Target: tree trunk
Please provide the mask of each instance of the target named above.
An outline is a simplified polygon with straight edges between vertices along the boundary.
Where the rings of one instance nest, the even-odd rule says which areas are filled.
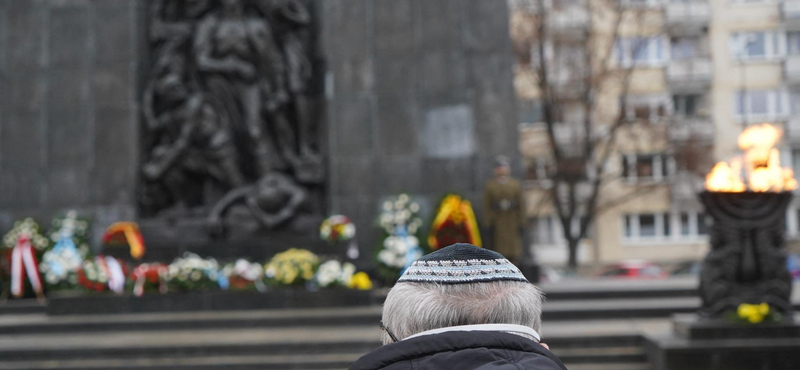
[[[570,270],[576,270],[578,266],[577,254],[579,245],[580,239],[574,238],[570,238],[567,240],[569,256],[568,257],[568,266]]]

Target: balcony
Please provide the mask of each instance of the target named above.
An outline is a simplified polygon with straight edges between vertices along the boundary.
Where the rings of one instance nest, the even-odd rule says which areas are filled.
[[[795,116],[793,115],[787,120],[785,128],[785,136],[787,141],[793,144],[800,143],[800,116]]]
[[[784,0],[781,4],[781,14],[784,21],[784,25],[788,30],[793,31],[800,30],[800,0]]]
[[[565,35],[570,35],[582,37],[587,29],[590,20],[590,16],[585,5],[575,4],[556,9],[552,9],[548,14],[548,27],[550,32]]]
[[[713,122],[710,117],[675,117],[669,127],[669,139],[674,142],[683,142],[691,140],[697,142],[713,142],[715,135],[715,131]]]
[[[689,36],[702,34],[706,32],[711,16],[711,10],[708,1],[697,0],[689,2],[671,2],[666,5],[666,12],[665,21],[670,34],[674,36]]]
[[[692,58],[694,59],[676,60],[670,61],[666,71],[666,78],[669,85],[673,92],[702,92],[709,88],[713,78],[712,66],[710,58]]]
[[[800,84],[800,55],[792,55],[787,57],[783,66],[783,72],[785,81],[791,84]]]

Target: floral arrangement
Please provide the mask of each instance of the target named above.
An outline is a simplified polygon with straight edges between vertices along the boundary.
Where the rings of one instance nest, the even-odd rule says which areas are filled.
[[[323,288],[330,287],[347,287],[350,283],[356,271],[356,266],[349,262],[341,263],[336,260],[330,260],[320,265],[313,279],[313,280],[318,286]]]
[[[163,294],[168,291],[167,281],[168,267],[167,265],[160,263],[143,263],[136,267],[133,271],[130,279],[133,283],[133,294],[138,297],[149,291],[156,291]]]
[[[331,244],[338,242],[348,241],[354,238],[356,234],[356,228],[352,221],[347,217],[343,215],[332,215],[323,221],[320,227],[320,238],[325,241]]]
[[[265,291],[266,287],[264,283],[264,267],[259,263],[250,262],[244,259],[239,259],[234,263],[228,264],[223,267],[221,273],[225,278],[227,282],[227,289],[242,290],[249,290],[254,288],[259,291]]]
[[[41,233],[39,225],[32,218],[27,218],[23,220],[15,222],[13,228],[3,237],[3,246],[6,248],[13,249],[17,244],[20,236],[27,235],[30,239],[31,244],[37,252],[41,252],[47,249],[50,245],[49,240]]]
[[[350,280],[347,286],[351,289],[364,290],[368,290],[373,288],[373,284],[368,275],[364,272],[359,272],[354,274]]]
[[[387,281],[395,281],[409,264],[420,257],[425,253],[420,246],[418,234],[423,223],[420,213],[420,205],[416,202],[412,201],[407,194],[401,194],[384,202],[378,222],[385,236],[376,254],[378,274]]]
[[[130,249],[130,254],[134,259],[139,259],[145,254],[145,246],[143,238],[137,224],[133,222],[116,222],[108,227],[105,232],[102,239],[104,245],[128,245]]]
[[[300,285],[312,279],[320,262],[318,257],[313,253],[307,250],[292,248],[288,250],[277,254],[265,265],[265,275],[269,283],[280,285]]]
[[[772,310],[768,304],[764,302],[757,304],[753,304],[743,303],[739,305],[733,318],[735,321],[748,323],[751,324],[757,324],[765,321],[770,322],[780,322],[783,316],[773,310]]]
[[[124,290],[128,273],[128,269],[125,263],[113,257],[107,256],[98,256],[93,259],[84,261],[81,268],[77,273],[78,284],[87,290],[98,292],[112,291],[120,295]]]
[[[220,283],[219,264],[214,258],[204,259],[196,254],[187,251],[182,257],[177,258],[168,266],[167,273],[167,285],[170,290],[183,291],[199,291],[220,288]]]
[[[78,283],[77,273],[81,269],[83,262],[90,254],[89,240],[90,234],[90,222],[88,218],[79,217],[76,211],[68,211],[66,215],[54,218],[51,224],[53,228],[48,232],[51,241],[55,243],[53,248],[44,253],[39,268],[44,277],[45,284],[49,290],[64,290],[73,289]]]
[[[437,250],[443,247],[458,243],[469,243],[478,246],[482,246],[482,243],[476,218],[471,203],[458,195],[452,194],[448,194],[441,202],[431,227],[428,239],[428,245],[433,250]]]
[[[26,281],[29,282],[34,292],[39,298],[43,297],[44,284],[42,282],[38,265],[36,261],[41,258],[42,254],[50,245],[50,241],[41,233],[39,225],[30,217],[23,220],[15,222],[14,227],[3,237],[3,246],[7,249],[2,254],[5,260],[3,264],[8,266],[8,275],[10,275],[10,291],[13,296],[18,298],[24,296]]]

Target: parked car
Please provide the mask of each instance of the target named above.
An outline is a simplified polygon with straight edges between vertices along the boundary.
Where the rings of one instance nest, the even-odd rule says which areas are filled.
[[[662,268],[654,263],[645,261],[627,261],[607,266],[597,276],[620,279],[666,279],[669,275]]]
[[[702,262],[700,261],[690,260],[692,261],[685,261],[680,263],[675,267],[671,270],[670,275],[673,276],[687,276],[685,275],[698,276],[702,268]]]

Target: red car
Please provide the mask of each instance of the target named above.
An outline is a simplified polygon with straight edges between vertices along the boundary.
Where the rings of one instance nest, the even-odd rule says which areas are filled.
[[[597,276],[624,279],[665,279],[670,275],[659,266],[653,263],[644,261],[626,261],[605,267]]]

